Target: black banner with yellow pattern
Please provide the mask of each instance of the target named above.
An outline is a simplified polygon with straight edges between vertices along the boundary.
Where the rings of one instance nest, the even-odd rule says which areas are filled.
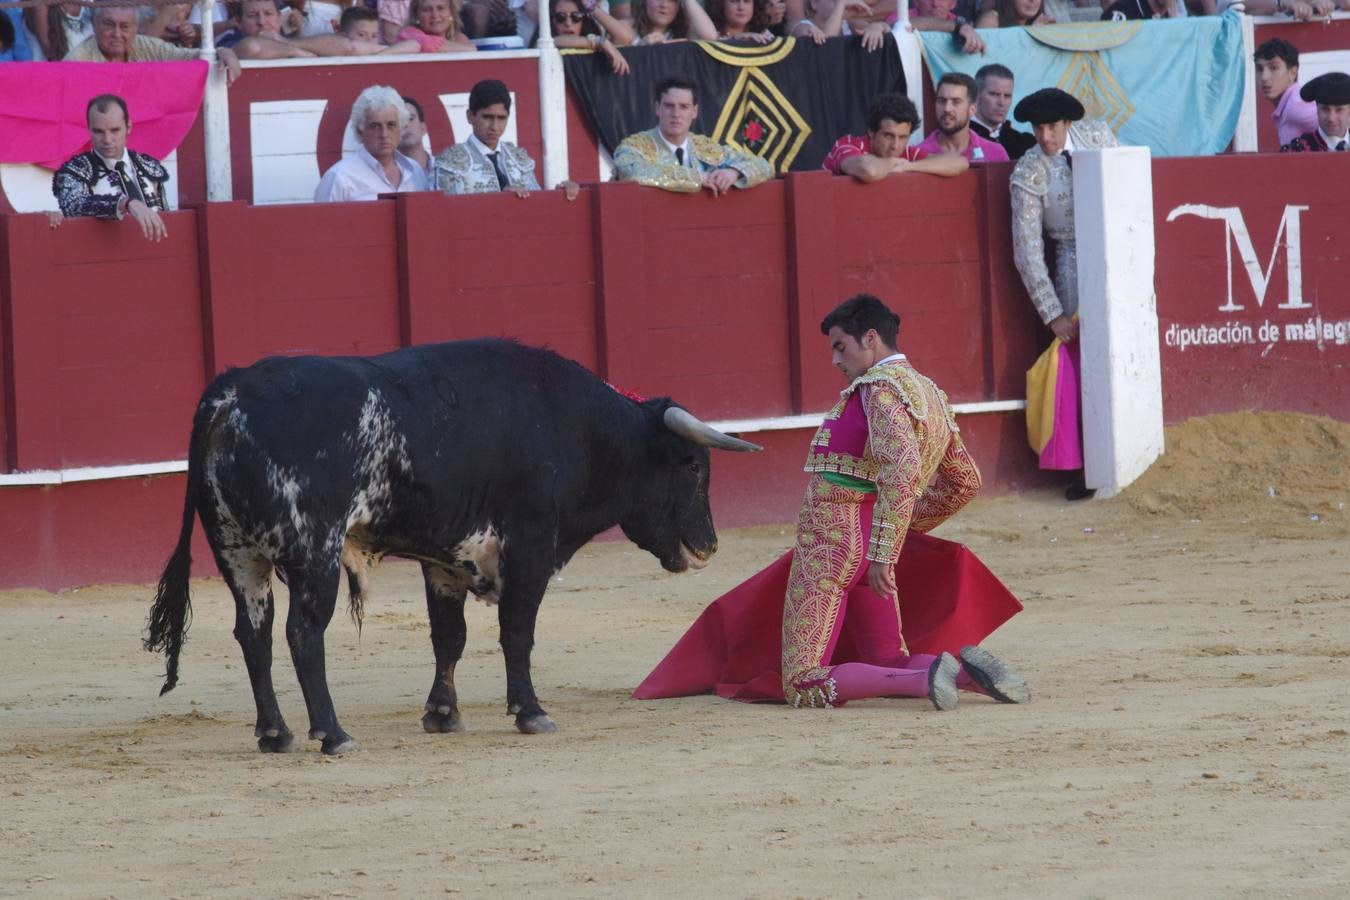
[[[609,59],[589,51],[563,51],[567,81],[600,143],[612,153],[624,137],[656,126],[654,87],[664,78],[678,75],[694,82],[700,89],[699,115],[693,130],[766,158],[777,172],[816,169],[839,136],[865,133],[865,111],[873,96],[888,91],[905,92],[905,81],[896,43],[888,36],[883,48],[869,54],[855,37],[832,39],[820,45],[791,38],[779,39],[765,45],[699,41],[622,49],[632,74],[613,75]]]

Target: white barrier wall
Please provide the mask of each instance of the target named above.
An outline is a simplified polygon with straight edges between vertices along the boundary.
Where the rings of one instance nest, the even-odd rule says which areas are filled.
[[[1126,147],[1074,153],[1074,194],[1080,306],[1085,482],[1103,497],[1113,496],[1141,475],[1164,450],[1159,332],[1154,287],[1154,227],[1151,155],[1146,147]]]

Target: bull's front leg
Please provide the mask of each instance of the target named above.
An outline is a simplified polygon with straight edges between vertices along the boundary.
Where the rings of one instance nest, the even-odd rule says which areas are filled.
[[[538,609],[548,582],[549,573],[524,571],[525,566],[507,565],[499,610],[500,640],[506,664],[508,711],[516,716],[516,726],[523,734],[553,733],[558,727],[540,705],[532,684],[530,669],[530,658]]]
[[[423,571],[432,641],[435,658],[435,676],[426,703],[422,724],[427,733],[459,732],[463,730],[454,681],[455,666],[462,656],[466,641],[466,625],[464,615],[467,588],[444,568],[424,563]]]

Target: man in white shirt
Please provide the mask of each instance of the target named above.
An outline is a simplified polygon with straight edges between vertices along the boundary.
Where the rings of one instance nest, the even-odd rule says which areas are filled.
[[[403,129],[407,123],[408,111],[400,94],[391,87],[373,86],[364,90],[353,105],[351,123],[362,145],[357,152],[343,159],[324,174],[315,192],[315,202],[339,202],[373,200],[383,193],[419,191],[427,189],[426,173],[417,163],[398,151]]]
[[[163,188],[169,177],[160,161],[127,148],[127,139],[132,128],[126,101],[116,95],[103,93],[88,102],[86,113],[92,148],[66,161],[53,177],[53,191],[64,217],[90,217],[121,220],[129,215],[135,220],[147,240],[159,241],[166,235],[166,229],[159,212],[167,209]]]

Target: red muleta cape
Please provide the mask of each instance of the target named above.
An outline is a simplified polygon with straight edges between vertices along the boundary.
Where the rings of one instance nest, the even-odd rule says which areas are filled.
[[[783,607],[792,557],[791,550],[770,565],[709,605],[661,662],[632,694],[633,699],[655,699],[715,693],[720,697],[744,701],[785,701],[780,673]],[[1023,608],[1019,601],[966,546],[911,530],[904,543],[896,568],[904,638],[911,654],[958,653],[962,646],[979,643]],[[829,664],[862,661],[855,653],[846,612],[842,633]]]

